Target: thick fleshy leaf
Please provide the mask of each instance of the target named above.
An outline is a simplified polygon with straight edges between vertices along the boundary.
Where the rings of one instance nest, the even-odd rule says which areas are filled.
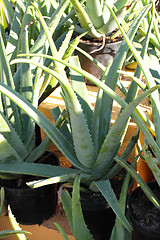
[[[110,10],[118,25],[121,32],[122,33],[125,40],[138,63],[144,75],[145,79],[147,83],[148,88],[150,88],[153,86],[155,86],[155,81],[145,61],[145,59],[143,59],[137,51],[133,44],[124,31],[121,27],[117,20],[115,15],[111,9]],[[151,94],[151,103],[152,105],[154,118],[156,130],[157,132],[157,136],[159,136],[159,121],[160,117],[159,94],[158,90],[153,94]],[[146,138],[148,142],[148,143],[158,159],[159,159],[160,152],[158,148],[157,150],[157,145],[159,146],[159,139],[157,143],[157,144],[153,140],[152,136],[148,137],[148,132],[146,128],[142,127],[140,127],[141,130],[143,134]],[[150,4],[149,5],[150,7]],[[134,118],[133,119],[134,121]]]
[[[62,190],[61,195],[61,201],[63,205],[63,208],[65,211],[67,219],[72,230],[73,232],[73,227],[72,212],[72,200],[70,195],[67,190]]]
[[[2,139],[1,144],[3,144],[4,145],[7,140],[8,144],[9,145],[10,145],[16,154],[16,157],[20,159],[18,160],[22,160],[21,161],[25,159],[28,154],[28,152],[25,146],[21,140],[17,133],[14,129],[10,123],[2,113],[0,113],[0,131],[1,135],[5,138],[4,144]],[[5,150],[7,155],[10,154],[9,149],[8,147],[8,151],[3,145],[3,148],[1,146],[1,150],[4,152]],[[5,156],[3,160],[2,154],[0,154],[0,158],[2,162],[6,157]],[[3,149],[4,148],[4,151]]]
[[[87,13],[92,23],[96,29],[97,29],[101,28],[104,24],[104,20],[103,18],[102,11],[103,7],[99,0],[87,0],[86,3]],[[112,2],[111,0],[110,2]]]
[[[112,16],[111,15],[107,23],[105,24],[104,25],[102,28],[98,29],[99,31],[100,32],[104,34],[109,34],[113,32],[117,27],[117,23],[116,22]],[[124,7],[120,9],[116,12],[116,15],[120,23],[121,23],[124,18],[126,15],[126,8]]]
[[[128,0],[117,0],[114,4],[114,6],[118,9],[122,9],[120,8],[124,7]]]
[[[76,175],[80,173],[80,170],[72,169],[56,166],[54,166],[46,164],[32,163],[27,163],[23,162],[21,163],[1,163],[0,166],[0,173],[19,174],[24,174],[36,176],[40,176],[48,178],[52,178],[53,176],[53,179],[48,179],[48,184],[57,183],[55,182],[60,182],[62,176],[62,178],[66,181],[69,179],[74,179]],[[38,183],[44,182],[42,181],[44,180],[40,180],[36,183],[38,187]],[[31,187],[32,185],[36,187],[36,184],[30,184]]]
[[[129,47],[126,41],[124,40],[123,40],[115,56],[112,64],[110,68],[109,72],[106,77],[106,84],[113,90],[115,90],[117,83],[119,75],[119,73],[117,71],[121,69],[127,53]],[[100,136],[99,137],[101,142],[100,146],[103,143],[104,139],[110,128],[111,115],[112,111],[112,106],[113,100],[109,95],[105,94],[103,94],[103,98],[102,103],[100,121],[100,125],[99,132]],[[132,24],[127,34],[129,39],[132,41],[142,20],[147,13],[151,5],[149,5],[144,8],[136,19]]]
[[[77,68],[62,60],[53,58],[53,57],[48,56],[48,58],[58,61],[62,63],[80,73],[89,80],[99,87],[102,88],[105,93],[107,93],[107,95],[113,99],[118,103],[120,104],[122,108],[125,108],[127,105],[127,103],[118,95],[110,88],[102,82],[92,75],[85,71],[81,69]],[[146,129],[146,125],[145,124],[135,112],[133,112],[131,116],[146,137],[149,144],[153,149],[153,152],[154,150],[156,156],[160,158],[160,152],[159,148],[148,129]],[[32,64],[34,64],[42,68],[49,73],[56,77],[62,84],[63,82],[63,81],[60,75],[53,71],[52,71],[41,65],[28,60],[27,58],[25,61],[29,62]],[[25,60],[23,59],[19,59],[14,61],[13,62],[13,63],[18,62],[22,62]],[[47,56],[45,55],[40,55],[45,57]]]
[[[158,163],[157,159],[153,158],[151,153],[148,150],[148,146],[146,142],[144,140],[143,147],[143,155],[145,160],[147,164],[151,170],[159,186],[160,186],[160,172]]]
[[[30,63],[39,67],[56,77],[57,79],[60,83],[64,92],[68,107],[69,114],[71,123],[71,127],[72,131],[74,146],[76,154],[77,157],[79,161],[84,167],[85,168],[90,168],[93,166],[96,157],[92,140],[83,112],[82,108],[74,91],[71,87],[69,83],[67,78],[65,76],[61,75],[54,71],[46,67],[41,64],[36,63],[28,59],[19,59],[21,63],[23,62]],[[59,62],[65,63],[67,64],[65,61],[61,60]],[[13,64],[17,61],[12,61]],[[63,147],[61,143],[61,145],[61,150]],[[52,57],[51,57],[51,59],[56,59]]]
[[[17,106],[9,99],[4,96],[2,97],[1,95],[1,99],[3,99],[3,104],[1,103],[3,105],[4,109],[1,109],[2,112],[6,112],[5,113],[8,118],[11,116],[13,117],[10,120],[20,137],[22,137],[22,130],[23,128],[22,123],[20,119],[20,117]],[[0,35],[0,61],[1,69],[0,71],[1,81],[14,89],[15,89],[14,81],[13,80],[11,71],[9,63],[7,59],[7,55],[5,49],[1,34]]]
[[[18,162],[22,161],[22,157],[21,159],[20,157],[17,153],[3,136],[3,135],[0,134],[0,150],[1,154],[0,161],[3,162],[9,162],[14,160],[16,161],[20,161]]]
[[[122,211],[122,210],[114,193],[110,183],[109,180],[104,180],[100,181],[94,182],[95,184],[98,188],[102,194],[109,204],[112,209],[115,213],[116,215],[128,231],[132,231],[132,228],[127,219]]]
[[[82,107],[86,120],[89,130],[91,131],[92,120],[93,118],[93,113],[91,109],[91,105],[89,101],[88,91],[84,80],[83,76],[72,69],[70,69],[71,83],[72,87],[76,93],[79,101]],[[77,56],[72,56],[74,57],[70,57],[69,61],[71,65],[75,66],[80,68],[80,63]]]
[[[95,164],[93,169],[93,173],[96,175],[98,174],[102,174],[101,177],[107,171],[108,171],[113,161],[113,159],[117,153],[115,153],[115,150],[119,144],[120,139],[124,129],[128,120],[128,119],[138,104],[146,97],[154,91],[158,89],[160,86],[160,84],[158,88],[158,86],[153,87],[152,90],[150,89],[140,95],[133,101],[129,104],[125,108],[118,116],[114,124],[109,131],[107,135],[101,148]]]
[[[7,42],[6,50],[7,56],[9,62],[16,56],[18,49],[19,37],[18,37],[20,33],[20,23],[22,20],[21,12],[25,11],[24,10],[24,5],[23,1],[19,0],[17,0],[14,12],[14,14],[13,18],[10,32],[8,41]]]
[[[66,119],[63,123],[63,125],[59,127],[58,128],[63,135],[69,142],[72,146],[73,145],[73,141],[71,131],[70,126],[67,120]],[[62,112],[60,108],[59,107],[55,107],[57,108],[51,109],[51,111],[52,115],[55,122],[56,122],[59,117],[61,116]]]
[[[160,210],[160,202],[159,200],[148,186],[147,184],[142,178],[132,167],[133,166],[131,166],[122,159],[120,157],[116,156],[115,159],[115,161],[119,164],[125,169],[126,169],[128,173],[132,176],[141,187],[143,190],[145,194],[148,198],[154,205],[154,206]]]
[[[59,224],[55,223],[54,224],[60,232],[62,235],[64,240],[69,240],[69,239],[64,231]]]
[[[127,230],[119,219],[120,218],[116,217],[115,224],[112,230],[112,232],[110,240],[120,240],[118,239],[125,240],[131,240],[132,238],[132,232],[127,231]],[[122,210],[122,213],[125,214],[126,210],[126,204],[128,193],[128,188],[130,180],[130,176],[129,173],[127,173],[123,183],[120,195],[119,203]],[[135,165],[136,161],[136,159],[134,162]]]
[[[88,32],[88,36],[89,35],[94,38],[100,38],[101,36],[101,34],[97,32],[92,23],[87,13],[81,4],[78,0],[70,0],[70,1],[72,4],[75,10],[79,21],[81,25],[85,32]]]
[[[3,0],[3,2],[7,10],[8,15],[10,20],[12,21],[14,13],[14,10],[11,3],[8,1],[7,0]]]
[[[15,216],[14,216],[10,207],[11,206],[8,206],[8,210],[9,220],[13,229],[15,232],[17,231],[21,231],[21,234],[17,234],[19,233],[16,234],[18,239],[19,240],[28,240],[28,239],[25,235],[25,233],[24,235],[25,231],[23,232],[20,226],[19,225],[19,224],[16,220]]]
[[[73,229],[73,233],[75,237],[75,239],[84,240],[93,240],[93,238],[88,229],[86,224],[85,223],[81,206],[80,199],[80,176],[76,176],[75,180],[74,181],[72,196],[72,215]]]
[[[3,209],[4,202],[5,196],[4,188],[2,187],[1,186],[0,195],[0,200],[1,198],[0,205],[0,216],[1,216]]]
[[[85,169],[85,167],[81,165],[79,161],[78,161],[73,148],[66,140],[57,128],[41,113],[35,108],[25,99],[19,94],[15,92],[10,88],[2,83],[0,83],[0,91],[2,92],[11,99],[31,117],[44,131],[49,137],[55,143],[62,153],[64,153],[67,158],[73,165],[79,167],[81,170],[81,168]]]

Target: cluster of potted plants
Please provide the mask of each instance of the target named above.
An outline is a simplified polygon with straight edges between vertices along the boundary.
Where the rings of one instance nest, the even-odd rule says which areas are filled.
[[[159,81],[160,77],[159,66],[159,53],[160,49],[159,36],[159,16],[156,10],[156,1],[107,1],[91,0],[81,1],[75,0],[49,1],[45,5],[43,1],[16,1],[14,7],[6,0],[4,1],[11,24],[8,40],[5,35],[5,25],[1,23],[0,42],[0,69],[1,115],[0,134],[1,139],[0,148],[1,153],[0,170],[1,184],[5,189],[6,199],[19,223],[31,224],[40,223],[53,214],[55,208],[51,209],[45,202],[47,197],[49,201],[53,203],[53,195],[56,203],[57,194],[53,194],[53,189],[57,191],[55,183],[60,183],[57,201],[61,200],[74,236],[76,240],[87,239],[113,239],[117,240],[131,239],[133,234],[135,240],[142,239],[143,235],[140,225],[144,228],[145,219],[139,219],[143,224],[138,223],[139,217],[135,220],[136,227],[133,220],[138,196],[142,196],[142,203],[146,196],[152,208],[151,212],[146,221],[151,222],[153,214],[159,213],[160,207],[159,196],[155,189],[151,190],[151,185],[148,185],[133,168],[141,155],[146,162],[154,176],[159,190],[159,164],[160,154],[159,131]],[[106,66],[77,46],[82,36],[86,38],[103,38],[117,28],[122,37],[122,41],[112,61]],[[23,205],[22,199],[16,200],[12,204],[13,196],[9,192],[8,185],[12,185],[12,193],[17,193],[15,186],[21,189],[25,181],[25,199],[29,204],[28,193],[31,189],[39,200],[43,194],[45,199],[38,206],[37,199],[34,206],[35,214],[38,218],[30,217],[31,213],[27,210],[27,219],[25,223],[21,208],[19,215],[15,209]],[[38,104],[44,100],[57,86],[61,87],[62,96],[65,103],[66,111],[62,111],[58,106],[51,111],[55,122],[54,126],[38,109]],[[134,121],[146,139],[132,163],[127,162],[128,158],[138,141],[139,131],[130,140],[120,157],[117,155],[126,133],[130,119]],[[133,61],[137,63],[134,75],[129,76],[132,81],[128,90],[122,85],[119,79],[119,73],[125,73],[121,70],[126,61]],[[56,163],[52,163],[52,158],[57,159],[55,155],[48,154],[47,149],[52,140],[63,154],[72,164],[72,168],[63,168]],[[75,53],[75,49],[83,54],[100,69],[102,74],[100,78],[82,68],[79,59]],[[98,92],[94,110],[92,110],[89,100],[85,79],[87,79],[98,87]],[[137,107],[146,96],[151,100],[153,119],[152,121]],[[132,192],[127,203],[131,175],[143,189],[136,194],[136,200],[132,200]],[[121,110],[114,124],[111,127],[111,117],[113,109],[113,100],[121,106]],[[38,136],[37,125],[48,135],[45,139],[37,145],[35,140]],[[148,233],[149,225],[145,233],[146,239],[159,239],[159,226],[153,231],[155,235]],[[42,205],[48,207],[46,216],[41,216]],[[121,97],[115,92],[117,85],[125,97]],[[68,238],[61,227],[57,225],[64,238]],[[128,205],[129,218],[125,212]],[[118,191],[114,184],[121,186]],[[138,88],[143,92],[138,96]],[[44,156],[44,163],[40,158]],[[103,226],[98,224],[102,220]],[[141,80],[144,75],[145,82]],[[50,188],[51,194],[47,194]],[[51,157],[47,160],[46,155]]]

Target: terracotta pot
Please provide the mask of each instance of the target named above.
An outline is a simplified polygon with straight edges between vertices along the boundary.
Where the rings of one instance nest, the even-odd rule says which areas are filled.
[[[0,180],[0,184],[4,187],[5,191],[5,201],[6,209],[8,205],[10,205],[12,212],[16,218],[17,222],[21,224],[27,225],[36,224],[42,224],[43,220],[48,219],[52,216],[55,211],[57,200],[57,185],[55,184],[50,185],[34,189],[29,188],[26,184],[26,182],[41,179],[30,176],[25,176],[20,179],[16,180]],[[47,151],[40,160],[41,163],[46,163],[54,165],[59,165],[58,159],[54,153]]]
[[[82,41],[78,46],[82,49],[88,53],[94,58],[101,63],[106,67],[108,66],[108,65],[113,59],[121,43],[121,41],[119,41],[111,43],[106,43],[104,47],[100,50],[98,51],[94,51],[98,49],[103,45],[99,43],[93,43],[86,41]],[[75,55],[78,55],[82,69],[83,69],[92,74],[99,79],[101,79],[103,75],[103,72],[91,61],[78,51],[75,51]],[[87,80],[85,81],[91,85],[93,85],[94,84]]]
[[[159,240],[160,238],[160,215],[159,211],[148,199],[145,195],[140,187],[138,187],[133,191],[130,193],[128,200],[128,211],[130,219],[133,225],[133,239],[136,240],[143,240],[141,239],[150,240]],[[155,182],[152,182],[148,183],[149,186],[160,199],[160,190],[159,185]]]

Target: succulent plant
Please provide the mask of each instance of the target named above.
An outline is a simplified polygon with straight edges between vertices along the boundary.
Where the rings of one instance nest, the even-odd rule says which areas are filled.
[[[92,191],[100,191],[108,202],[124,226],[131,232],[131,227],[123,213],[110,184],[110,179],[117,174],[120,169],[119,165],[112,166],[114,160],[118,159],[117,154],[123,140],[130,116],[132,117],[139,127],[143,129],[145,125],[141,114],[138,110],[134,111],[142,99],[158,89],[160,85],[154,86],[137,97],[135,95],[130,97],[131,89],[126,94],[129,99],[125,101],[115,93],[115,89],[118,79],[119,74],[117,71],[121,69],[124,60],[129,47],[131,47],[130,43],[133,39],[139,24],[150,8],[152,4],[148,4],[139,15],[133,23],[127,34],[123,33],[125,38],[120,47],[110,67],[104,70],[104,75],[101,81],[92,75],[86,72],[80,68],[77,57],[71,57],[69,63],[54,55],[54,42],[48,27],[39,13],[40,19],[51,48],[52,55],[30,53],[22,54],[24,58],[13,60],[11,64],[19,63],[24,64],[29,64],[37,67],[56,78],[61,86],[64,100],[66,104],[67,114],[67,118],[59,129],[48,120],[36,109],[32,103],[4,83],[0,82],[0,91],[20,108],[43,129],[48,136],[57,146],[60,150],[73,165],[74,169],[52,166],[41,166],[41,164],[37,164],[26,162],[5,162],[0,164],[0,174],[26,174],[26,173],[48,177],[49,179],[39,181],[35,183],[28,184],[33,187],[39,187],[47,184],[51,184],[57,182],[73,182],[77,175],[80,175],[81,182],[86,184]],[[92,112],[88,99],[86,86],[83,77],[87,78],[99,87],[99,91],[96,103],[96,110]],[[112,127],[110,127],[113,100],[115,100],[121,105],[122,110]],[[59,63],[58,67],[62,71],[56,71],[43,64],[32,59],[43,57],[52,60],[54,64]],[[120,159],[124,160],[124,166],[127,158],[135,143],[136,139],[132,138],[128,145],[122,154]],[[62,115],[60,109],[55,109],[52,112],[56,122]],[[61,66],[66,66],[70,68],[71,84],[63,67]],[[146,192],[150,195],[150,191],[146,187]],[[112,10],[109,8],[116,20],[118,22]],[[137,58],[139,61],[139,54]],[[141,70],[145,73],[144,69]]]
[[[37,17],[34,4],[35,4],[37,9],[40,8],[42,13],[48,11],[48,17],[50,16],[49,20],[47,19],[45,23],[49,25],[51,34],[54,32],[69,2],[64,1],[54,9],[51,4],[41,9],[43,3],[39,1],[38,3],[29,1],[25,2],[21,1],[17,1],[11,23],[9,38],[6,40],[5,36],[0,33],[0,82],[7,85],[15,92],[17,92],[28,101],[36,108],[38,109],[39,99],[48,84],[52,81],[53,85],[58,82],[44,74],[41,70],[28,64],[14,65],[10,65],[11,60],[19,53],[29,53],[29,51],[36,53],[48,53],[49,49],[49,45],[44,31],[41,31],[41,27],[37,19]],[[47,149],[51,140],[47,137],[36,149],[35,142],[35,122],[20,108],[7,97],[1,94],[0,109],[0,153],[1,151],[0,163],[6,163],[15,162],[19,163],[24,162],[33,162],[41,156]],[[17,178],[20,174],[0,174],[0,178]],[[66,31],[64,38],[64,40],[66,35],[66,46],[70,39],[71,35],[70,30],[69,35]],[[40,57],[34,61],[41,62],[45,62],[44,58]],[[53,55],[57,53],[56,46],[53,46],[55,52],[52,51]],[[61,51],[62,57],[66,49],[67,48],[63,48]],[[56,66],[50,65],[51,69],[58,65],[54,64]],[[48,61],[45,66],[48,66]],[[59,44],[63,42],[60,40]]]
[[[159,19],[155,19],[155,1],[152,4],[152,11],[150,17],[150,23],[148,27],[147,32],[145,36],[144,42],[140,49],[135,47],[135,46],[127,37],[123,32],[124,37],[128,42],[131,51],[138,64],[134,75],[132,79],[133,79],[132,88],[134,88],[136,92],[139,86],[143,92],[150,88],[159,84],[160,77],[159,64],[159,57],[156,51],[156,45],[149,43],[150,38],[152,35],[153,31],[157,31],[159,23]],[[142,157],[146,162],[151,170],[158,184],[160,185],[159,172],[160,147],[160,135],[159,114],[160,110],[159,97],[159,89],[150,95],[150,100],[151,104],[153,121],[148,118],[147,117],[143,119],[144,124],[143,126],[137,125],[145,138],[145,140],[142,148],[140,149],[143,153]],[[115,158],[123,167],[127,169],[140,185],[147,196],[153,203],[156,207],[160,208],[158,201],[153,201],[152,197],[153,195],[152,193],[148,194],[147,189],[147,185],[138,175],[138,174],[125,163],[119,159]],[[159,41],[159,30],[155,36],[156,41]],[[140,80],[143,72],[145,79],[145,83]]]
[[[80,24],[83,29],[90,37],[95,38],[101,38],[101,37],[109,34],[118,27],[117,26],[117,25],[107,6],[108,5],[112,8],[116,15],[120,23],[123,20],[126,15],[126,8],[125,6],[127,2],[127,0],[116,0],[118,1],[110,0],[102,0],[104,1],[96,0],[88,0],[84,1],[74,0],[70,0],[75,10]]]
[[[143,98],[147,96],[160,87],[155,86],[139,96],[135,98],[135,96],[131,99],[129,104],[114,92],[119,75],[117,71],[120,70],[129,47],[128,42],[124,40],[120,47],[112,64],[104,73],[102,81],[98,80],[97,78],[81,69],[77,57],[71,57],[69,63],[53,56],[47,55],[37,54],[36,57],[44,57],[64,65],[70,68],[71,84],[65,72],[58,72],[32,60],[33,59],[23,58],[17,59],[11,62],[13,64],[18,63],[27,63],[38,67],[50,74],[58,80],[61,86],[64,99],[67,111],[67,118],[60,129],[55,126],[48,120],[30,103],[20,95],[14,92],[6,85],[0,83],[0,91],[11,99],[29,115],[45,132],[52,141],[56,144],[59,149],[73,165],[73,169],[60,167],[36,166],[38,164],[20,163],[0,164],[0,172],[17,172],[22,174],[29,172],[34,175],[38,174],[52,178],[28,184],[33,187],[37,187],[56,182],[73,182],[76,176],[80,174],[81,182],[86,184],[93,191],[100,191],[111,206],[113,210],[126,228],[130,231],[131,227],[122,212],[109,181],[120,170],[119,165],[112,166],[122,142],[130,115],[139,126],[145,126],[141,118],[141,114],[133,111]],[[94,83],[99,87],[99,91],[96,103],[96,110],[92,112],[88,99],[86,86],[83,77],[85,77]],[[134,22],[128,33],[128,38],[132,40],[141,21],[152,4],[148,4],[143,10]],[[110,127],[110,118],[112,111],[112,101],[115,100],[122,106],[122,110],[112,127]],[[135,143],[136,139],[132,138],[128,145],[120,157],[126,161],[126,160]],[[43,19],[41,19],[42,24],[50,42],[50,47],[54,44],[53,39],[51,39],[48,27],[44,25]],[[58,108],[52,111],[55,122],[61,116],[61,112]],[[35,54],[22,54],[25,56],[35,57]],[[107,111],[103,109],[107,107]]]

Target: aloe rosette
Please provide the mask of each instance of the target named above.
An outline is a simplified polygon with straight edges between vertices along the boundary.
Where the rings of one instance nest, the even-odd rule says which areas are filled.
[[[121,23],[126,16],[127,15],[126,10],[127,0],[116,0],[118,1],[110,0],[105,0],[101,1],[97,0],[88,0],[84,1],[74,0],[70,0],[74,8],[80,24],[84,31],[87,32],[90,37],[95,38],[101,38],[101,37],[109,34],[114,31],[117,27],[116,21],[114,19],[107,6],[108,5],[112,8],[116,15],[119,21]],[[77,29],[78,31],[82,31],[82,30],[78,25]]]
[[[12,90],[17,92],[28,101],[36,108],[38,108],[39,100],[48,85],[52,88],[57,84],[57,81],[46,76],[41,70],[26,63],[20,65],[12,66],[10,65],[10,61],[19,53],[29,53],[30,50],[33,53],[48,53],[49,47],[46,35],[44,31],[40,31],[40,27],[37,13],[36,8],[41,12],[41,16],[45,19],[45,14],[51,17],[44,22],[50,29],[50,35],[54,32],[57,27],[64,12],[70,1],[62,1],[59,5],[57,4],[55,8],[50,4],[42,8],[43,2],[39,1],[38,3],[29,1],[25,2],[21,1],[16,1],[14,12],[10,2],[5,1],[6,8],[10,14],[11,24],[10,34],[8,39],[6,39],[1,30],[0,37],[0,82],[9,86]],[[35,143],[35,122],[10,99],[1,94],[0,109],[0,153],[1,151],[0,163],[10,163],[33,162],[41,156],[47,149],[51,141],[48,137],[36,148]],[[63,39],[66,44],[65,48],[62,45],[60,51],[63,58],[67,44],[70,40],[73,30],[68,32],[67,29]],[[0,174],[0,177],[10,179],[19,177],[19,174]],[[51,48],[53,57],[58,51],[56,45]],[[39,57],[35,60],[38,62],[45,62],[44,58]],[[58,67],[58,63],[56,66],[50,66],[53,68]],[[46,65],[51,65],[47,61]],[[31,34],[31,30],[35,33]]]
[[[47,135],[57,146],[73,165],[76,169],[70,169],[53,166],[41,166],[41,164],[37,164],[26,162],[16,162],[0,163],[0,170],[1,174],[16,174],[26,174],[26,173],[48,177],[48,179],[28,184],[33,187],[42,186],[46,184],[51,184],[57,182],[63,182],[68,181],[73,182],[78,173],[80,176],[80,181],[86,183],[90,189],[100,191],[111,206],[123,225],[131,232],[131,227],[123,213],[114,193],[111,187],[109,179],[115,175],[119,169],[119,164],[113,168],[111,167],[114,160],[126,163],[127,157],[133,148],[137,139],[132,138],[127,147],[122,154],[121,159],[117,158],[117,153],[123,139],[128,123],[130,115],[140,128],[144,129],[145,124],[140,113],[136,108],[142,100],[154,91],[158,91],[159,85],[153,86],[137,97],[135,96],[127,102],[115,93],[115,89],[118,79],[118,71],[122,67],[128,48],[137,51],[130,43],[133,39],[139,24],[150,8],[152,4],[148,4],[133,23],[127,35],[122,31],[125,38],[120,47],[113,62],[109,68],[104,71],[104,75],[102,81],[98,80],[97,78],[81,69],[77,57],[71,57],[69,63],[57,57],[44,54],[22,54],[29,58],[22,58],[14,60],[11,63],[29,64],[35,66],[56,78],[62,89],[62,94],[66,105],[67,113],[67,118],[60,129],[55,126],[48,120],[34,107],[32,103],[4,83],[0,83],[0,91],[20,108],[45,131]],[[99,87],[99,92],[97,96],[96,107],[97,111],[92,111],[89,103],[87,89],[83,77],[87,78]],[[32,60],[37,58],[47,58],[58,64],[59,70],[63,65],[70,68],[71,85],[65,71],[56,71],[40,63]],[[110,127],[110,121],[112,110],[112,100],[117,101],[123,109],[112,127]],[[44,23],[43,18],[39,15],[45,32],[53,54],[55,50],[54,46],[54,42],[49,31],[48,26]],[[138,52],[137,58],[141,68],[146,77],[152,77],[149,69],[145,67],[143,60]],[[137,178],[139,182],[145,186],[145,190],[148,195],[151,195],[151,191],[130,167],[128,171]],[[145,132],[150,137],[150,144],[154,144],[156,154],[159,156],[159,148],[154,141],[149,131],[145,128]],[[52,110],[53,116],[56,122],[61,112],[59,108]],[[155,200],[155,205],[159,208],[159,202]],[[101,123],[106,123],[105,129]],[[110,8],[109,9],[115,18],[114,14]],[[153,196],[153,200],[157,198]]]

